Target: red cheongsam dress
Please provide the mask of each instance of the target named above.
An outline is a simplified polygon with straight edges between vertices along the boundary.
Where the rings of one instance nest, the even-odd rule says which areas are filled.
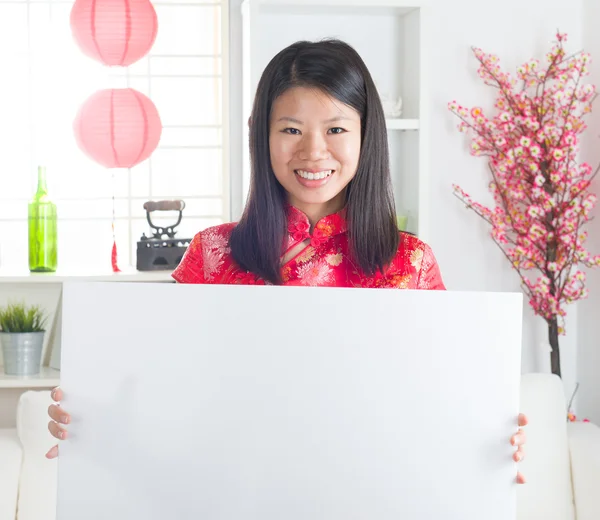
[[[379,272],[370,276],[364,275],[348,255],[348,239],[345,210],[327,216],[318,221],[311,235],[309,220],[304,213],[292,206],[287,206],[288,226],[288,245],[282,256],[284,260],[281,269],[283,284],[289,286],[311,286],[445,290],[439,267],[429,246],[410,234],[402,233],[398,250],[395,257],[384,274]],[[240,269],[232,258],[229,247],[229,237],[236,223],[229,223],[205,229],[195,235],[179,265],[172,274],[173,278],[181,283],[222,284],[265,284],[264,280],[247,271]]]

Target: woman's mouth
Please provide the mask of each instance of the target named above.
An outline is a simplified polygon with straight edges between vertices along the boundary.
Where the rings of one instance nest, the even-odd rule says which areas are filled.
[[[297,179],[303,186],[311,188],[320,187],[326,184],[335,172],[335,170],[310,171],[302,170],[294,170]]]

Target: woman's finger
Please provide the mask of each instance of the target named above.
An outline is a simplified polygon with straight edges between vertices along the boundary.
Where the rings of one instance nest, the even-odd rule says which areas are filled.
[[[68,432],[64,429],[59,426],[56,422],[52,421],[51,420],[48,424],[48,429],[53,436],[58,439],[63,440],[67,438]]]
[[[48,415],[55,421],[59,423],[65,424],[69,424],[70,420],[70,415],[57,405],[50,405],[48,409]]]
[[[518,471],[516,480],[518,484],[524,484],[527,482],[522,474],[522,473],[519,472]]]
[[[519,427],[523,427],[527,425],[528,424],[528,420],[525,414],[521,413],[520,413],[518,417],[518,423]]]
[[[519,447],[519,449],[513,454],[513,458],[515,462],[520,462],[525,459],[525,454],[521,447]]]
[[[46,458],[51,459],[58,457],[58,445],[54,445],[46,454]]]
[[[526,436],[525,432],[520,430],[519,432],[511,437],[511,444],[514,446],[520,446],[526,443]]]
[[[63,398],[63,393],[59,386],[57,387],[52,390],[51,395],[52,399],[57,402],[62,400]]]

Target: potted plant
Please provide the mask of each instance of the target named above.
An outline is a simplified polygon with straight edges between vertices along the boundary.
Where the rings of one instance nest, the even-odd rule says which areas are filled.
[[[546,55],[546,65],[532,59],[520,66],[515,77],[502,70],[497,56],[473,48],[479,67],[478,73],[485,83],[494,88],[496,113],[489,118],[480,107],[469,109],[453,101],[448,108],[460,119],[459,130],[472,134],[471,153],[476,156],[486,156],[491,176],[489,187],[496,203],[492,209],[474,201],[460,186],[454,186],[455,195],[469,208],[490,225],[492,240],[497,244],[521,279],[523,290],[536,314],[547,322],[552,373],[561,376],[559,337],[565,333],[566,306],[588,296],[583,268],[600,267],[600,255],[592,255],[585,247],[587,233],[583,228],[589,221],[598,197],[590,190],[592,181],[600,169],[578,160],[581,135],[586,128],[584,117],[589,114],[596,95],[596,87],[583,81],[589,73],[590,55],[584,52],[569,54],[564,49],[566,34],[558,33],[556,43]]]
[[[36,305],[28,306],[22,303],[12,303],[0,309],[0,341],[2,348],[5,374],[22,376],[39,374],[41,365],[41,359],[47,316],[40,306]]]

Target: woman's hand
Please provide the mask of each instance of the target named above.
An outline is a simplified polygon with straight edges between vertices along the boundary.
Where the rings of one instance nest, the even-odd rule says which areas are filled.
[[[48,423],[48,428],[51,434],[56,438],[60,440],[66,439],[68,434],[67,430],[58,424],[69,424],[71,419],[70,415],[61,408],[59,404],[53,404],[48,408],[48,413],[52,420]],[[63,397],[63,394],[61,389],[57,387],[52,390],[51,397],[57,403],[61,401]],[[58,445],[55,445],[47,452],[46,457],[50,459],[56,458],[58,455]]]
[[[517,433],[511,437],[510,444],[518,448],[513,455],[514,462],[521,462],[524,458],[524,452],[523,447],[526,441],[526,437],[525,432],[521,429],[528,424],[528,420],[526,416],[521,413],[518,417],[518,421],[519,429]],[[519,472],[517,472],[517,480],[516,480],[518,484],[523,484],[526,482],[524,476]]]

